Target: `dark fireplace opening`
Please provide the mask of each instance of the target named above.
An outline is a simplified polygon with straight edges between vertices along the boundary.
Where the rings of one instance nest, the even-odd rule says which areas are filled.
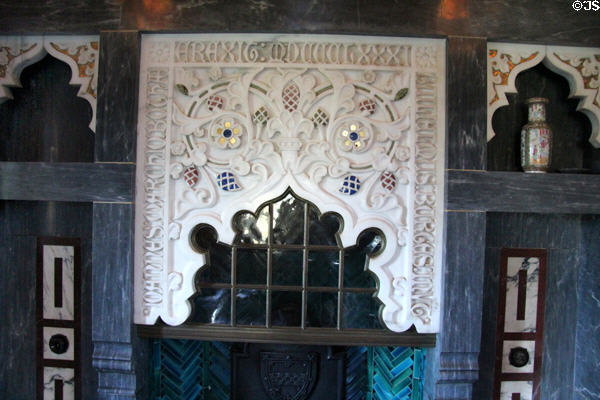
[[[422,398],[425,357],[425,349],[408,347],[326,346],[264,343],[232,343],[169,339],[153,339],[153,350],[152,399],[221,400],[341,400],[346,399],[353,400],[418,399]]]
[[[232,346],[232,363],[231,398],[241,400],[260,399],[283,400],[343,400],[345,396],[345,376],[344,371],[345,347],[321,346],[262,344],[255,344],[245,343]]]

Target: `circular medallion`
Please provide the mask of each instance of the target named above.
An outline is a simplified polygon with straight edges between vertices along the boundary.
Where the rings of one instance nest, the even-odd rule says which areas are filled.
[[[522,347],[511,348],[509,355],[509,361],[512,366],[519,368],[525,366],[529,361],[529,355],[528,350]]]
[[[69,346],[69,342],[66,336],[65,336],[61,334],[55,334],[50,338],[49,342],[49,346],[52,352],[56,354],[63,354],[68,350]]]

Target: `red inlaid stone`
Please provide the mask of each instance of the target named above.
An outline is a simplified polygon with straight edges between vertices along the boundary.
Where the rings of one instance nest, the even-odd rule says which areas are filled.
[[[185,169],[183,177],[186,183],[191,187],[192,187],[198,182],[199,178],[199,174],[197,170],[194,166],[192,166]]]
[[[217,108],[222,109],[224,105],[224,100],[222,97],[215,95],[210,95],[207,101],[208,108],[211,112],[212,111]]]
[[[373,100],[369,99],[364,99],[366,100],[362,100],[359,104],[359,110],[362,112],[366,112],[370,114],[374,113],[376,108],[376,104]]]
[[[391,192],[393,191],[397,183],[397,179],[394,174],[388,171],[384,171],[380,177],[380,181],[382,186],[386,191]]]

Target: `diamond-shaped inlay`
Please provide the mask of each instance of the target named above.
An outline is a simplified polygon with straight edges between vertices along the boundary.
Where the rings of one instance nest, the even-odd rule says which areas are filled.
[[[391,192],[393,191],[397,183],[397,179],[394,174],[388,171],[386,171],[381,174],[380,179],[381,185],[386,191]]]
[[[359,191],[360,187],[360,181],[357,176],[351,175],[349,175],[345,177],[341,187],[339,190],[341,193],[349,195],[353,195]]]
[[[364,113],[368,114],[372,114],[374,113],[376,108],[376,104],[373,100],[369,99],[364,99],[366,100],[362,100],[359,104],[359,110]]]
[[[283,89],[282,96],[283,104],[285,109],[290,112],[297,110],[299,105],[300,95],[300,90],[298,86],[294,83],[290,83]]]
[[[216,109],[223,109],[224,103],[224,99],[221,97],[216,95],[212,95],[208,97],[207,104],[208,108],[210,111],[214,111]]]
[[[219,187],[223,190],[229,192],[237,191],[241,189],[241,187],[238,183],[235,175],[229,172],[224,172],[217,175],[217,182]]]
[[[185,169],[183,177],[186,183],[191,187],[195,186],[199,179],[199,174],[197,170],[194,166],[192,166]]]
[[[313,123],[317,126],[321,125],[322,126],[327,126],[329,123],[329,117],[327,113],[322,109],[318,108],[313,115],[312,119]]]
[[[259,124],[265,125],[267,122],[269,118],[269,114],[267,109],[263,106],[262,105],[259,109],[254,112],[253,117],[253,123],[257,125],[261,125]]]

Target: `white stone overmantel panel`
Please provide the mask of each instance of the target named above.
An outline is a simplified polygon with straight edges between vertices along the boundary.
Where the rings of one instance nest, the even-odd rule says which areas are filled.
[[[169,325],[183,324],[190,315],[194,276],[204,265],[205,257],[190,246],[190,233],[197,224],[209,224],[217,230],[219,241],[230,244],[235,239],[230,220],[240,210],[256,211],[263,203],[281,195],[290,187],[297,195],[315,204],[322,213],[334,211],[345,219],[341,236],[343,246],[352,246],[363,229],[378,227],[387,238],[383,252],[372,259],[368,267],[378,276],[384,323],[393,331],[404,331],[415,325],[419,332],[437,332],[439,327],[444,219],[445,115],[445,40],[374,37],[287,35],[154,35],[143,35],[140,78],[136,191],[135,277],[135,323],[154,324],[159,318]]]

